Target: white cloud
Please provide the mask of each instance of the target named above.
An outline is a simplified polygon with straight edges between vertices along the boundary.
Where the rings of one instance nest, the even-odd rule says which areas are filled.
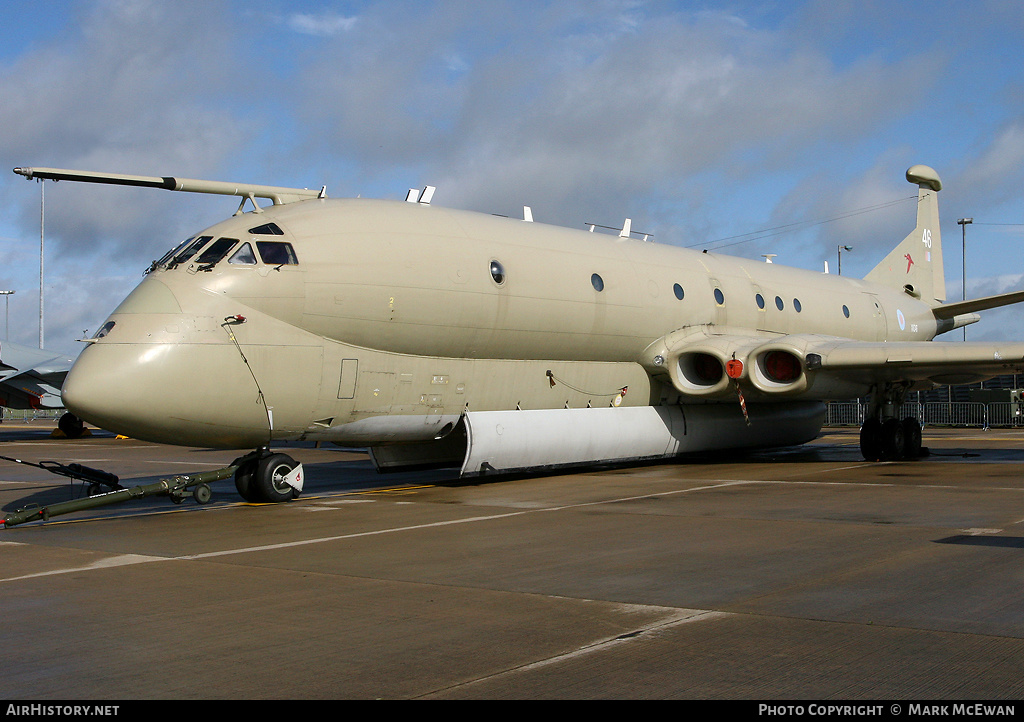
[[[317,36],[331,36],[351,30],[357,21],[357,17],[349,17],[333,13],[313,14],[298,13],[289,15],[286,22],[289,28],[300,33]]]

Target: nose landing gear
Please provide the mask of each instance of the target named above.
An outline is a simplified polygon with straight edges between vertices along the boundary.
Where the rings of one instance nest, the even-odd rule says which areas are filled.
[[[274,453],[264,447],[234,461],[233,465],[238,467],[235,473],[235,483],[237,491],[244,500],[251,503],[273,503],[287,501],[298,497],[301,491],[304,474],[301,465],[289,456],[282,453]]]

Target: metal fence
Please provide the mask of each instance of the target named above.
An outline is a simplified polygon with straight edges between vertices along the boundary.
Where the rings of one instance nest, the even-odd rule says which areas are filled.
[[[989,403],[967,402],[930,402],[926,403],[908,402],[901,406],[899,418],[914,417],[924,426],[976,427],[981,428],[1007,428],[1024,427],[1024,404],[1013,402],[993,402]],[[830,402],[826,404],[827,412],[825,426],[862,426],[868,406],[863,400],[850,402]]]
[[[55,421],[65,412],[64,409],[35,409],[25,410],[0,407],[0,421],[24,422],[41,421]]]

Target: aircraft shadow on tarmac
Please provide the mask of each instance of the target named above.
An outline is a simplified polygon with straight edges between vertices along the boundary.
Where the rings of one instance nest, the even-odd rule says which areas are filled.
[[[377,473],[369,459],[304,463],[306,478],[303,497],[321,494],[342,494],[376,490],[382,487],[431,484],[444,484],[458,474],[453,469],[412,471],[384,475]],[[88,497],[89,484],[78,481],[62,480],[53,476],[53,481],[43,478],[25,479],[25,483],[31,484],[30,493],[0,506],[0,511],[11,512]],[[91,510],[90,514],[103,514],[107,510],[149,510],[155,506],[171,506],[165,494],[141,498],[133,498],[118,504]],[[211,504],[238,503],[242,501],[231,479],[210,483],[213,492]],[[125,487],[141,486],[170,478],[173,473],[121,478],[120,483]],[[191,501],[186,500],[185,505],[193,505]]]
[[[660,466],[711,465],[785,463],[873,463],[863,461],[857,444],[808,444],[781,448],[701,452],[670,459],[597,463],[584,467],[558,468],[542,471],[485,474],[480,476],[460,477],[455,468],[427,468],[378,473],[369,458],[304,463],[307,473],[303,496],[352,493],[398,486],[430,485],[453,488],[563,475],[567,473],[594,473]],[[13,512],[35,506],[41,507],[87,496],[88,483],[53,480],[52,484],[44,479],[24,479],[32,485],[30,494],[0,506],[3,512]],[[932,450],[924,455],[923,460],[938,462],[977,458],[984,462],[1024,462],[1024,449],[1012,448],[968,449],[942,448]],[[964,535],[940,539],[940,543],[1024,548],[1024,539]],[[222,504],[241,502],[231,480],[212,483],[213,502]],[[150,497],[116,505],[113,509],[146,510],[168,503],[164,497]],[[169,478],[171,473],[121,479],[125,486],[142,485]],[[295,443],[283,447],[311,447],[311,444]],[[30,430],[30,438],[39,438],[39,430]],[[918,461],[892,462],[897,465],[922,463]],[[362,451],[355,449],[339,449],[339,451]],[[201,453],[208,450],[194,449]]]
[[[987,547],[992,548],[1001,548],[1024,549],[1024,537],[1014,537],[979,535],[954,535],[941,539],[935,540],[935,543],[955,545]]]

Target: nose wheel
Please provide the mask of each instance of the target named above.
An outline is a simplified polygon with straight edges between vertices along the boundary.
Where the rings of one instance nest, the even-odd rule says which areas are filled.
[[[262,449],[236,460],[235,465],[239,466],[235,474],[236,489],[245,501],[252,503],[274,503],[287,501],[299,497],[301,486],[301,465],[288,455],[281,453],[272,453],[267,449]],[[299,475],[294,473],[298,467]]]

